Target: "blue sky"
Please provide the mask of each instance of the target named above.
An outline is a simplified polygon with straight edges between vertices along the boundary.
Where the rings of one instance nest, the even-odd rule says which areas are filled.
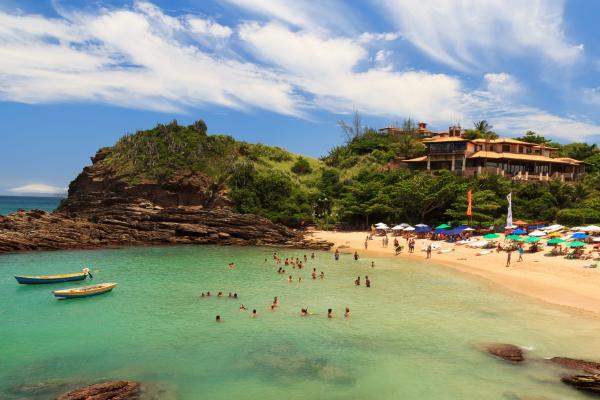
[[[578,141],[597,142],[600,135],[600,27],[594,19],[600,12],[600,2],[577,0],[461,0],[368,0],[357,2],[280,0],[74,1],[0,0],[0,148],[0,194],[62,191],[100,147],[113,144],[121,135],[175,119],[184,124],[203,117],[212,133],[228,133],[238,139],[281,146],[300,153],[320,156],[343,139],[335,122],[357,109],[369,125],[380,127],[407,117],[428,122],[431,129],[443,130],[457,122],[468,128],[474,120],[487,119],[502,136],[519,136],[529,129],[562,142]]]

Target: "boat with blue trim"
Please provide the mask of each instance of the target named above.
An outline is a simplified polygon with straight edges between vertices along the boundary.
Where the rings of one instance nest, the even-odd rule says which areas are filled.
[[[100,283],[100,284],[78,287],[68,289],[60,290],[53,291],[54,296],[60,299],[80,298],[84,297],[88,297],[98,295],[110,292],[118,283]]]
[[[84,270],[83,272],[65,274],[46,276],[15,276],[15,278],[19,284],[46,284],[62,282],[77,281],[86,279],[89,273]]]

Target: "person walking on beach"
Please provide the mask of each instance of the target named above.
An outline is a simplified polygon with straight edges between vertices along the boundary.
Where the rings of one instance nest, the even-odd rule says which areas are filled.
[[[334,254],[335,261],[339,261],[340,253],[339,254],[339,249],[336,249],[335,253]]]
[[[522,262],[523,260],[523,252],[524,252],[522,244],[519,244],[518,248],[517,250],[519,255],[518,262]]]
[[[429,259],[431,258],[432,249],[432,245],[430,244],[428,244],[426,251],[426,258]]]
[[[507,258],[506,267],[510,267],[511,262],[512,250],[509,250],[507,253]]]
[[[364,245],[364,249],[367,250],[368,246],[368,240],[369,239],[365,240]]]

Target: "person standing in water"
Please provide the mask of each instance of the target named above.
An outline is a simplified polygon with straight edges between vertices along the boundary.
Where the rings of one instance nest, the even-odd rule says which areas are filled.
[[[358,253],[359,252],[355,251],[354,256],[355,261],[358,261],[359,257]]]
[[[216,315],[216,321],[217,323],[221,322],[221,317],[220,315]]]
[[[329,307],[327,316],[329,319],[333,318],[333,315],[331,307],[330,309]]]
[[[371,263],[371,268],[374,268],[375,266],[375,264],[373,260]]]
[[[311,254],[311,259],[314,259],[315,258],[315,254],[313,251]]]
[[[254,318],[258,317],[257,316],[257,310],[255,309],[253,309],[251,317]]]
[[[355,284],[356,286],[360,286],[360,277],[359,275],[355,281]]]
[[[368,240],[365,240],[364,245],[365,252],[367,250],[368,246]]]
[[[367,288],[370,288],[371,284],[370,280],[369,280],[368,276],[365,276],[365,284]]]
[[[334,254],[335,261],[339,261],[340,253],[339,254],[339,249],[336,249],[335,253]]]

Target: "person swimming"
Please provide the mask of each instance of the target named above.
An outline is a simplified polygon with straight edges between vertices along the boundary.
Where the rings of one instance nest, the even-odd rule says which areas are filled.
[[[308,258],[307,260],[307,255],[306,254],[303,256],[304,262],[307,262]]]
[[[220,315],[216,315],[216,321],[217,323],[221,322],[221,317]]]
[[[321,279],[324,279],[325,274],[323,273],[325,272],[321,271],[320,276]]]
[[[247,309],[245,305],[243,304],[241,304],[240,307],[240,311],[246,311]]]
[[[223,297],[223,292],[218,292],[218,297]]]
[[[229,291],[228,297],[231,298],[233,297],[232,293],[230,292]]]
[[[331,307],[330,309],[329,307],[327,317],[331,319],[332,317],[333,319],[333,315]]]
[[[336,249],[335,253],[334,254],[335,261],[339,261],[340,253],[339,254],[339,249]]]
[[[255,309],[253,309],[251,317],[254,318],[258,317],[257,316],[257,310]]]
[[[206,295],[208,297],[212,296],[211,295],[210,291],[208,291]]]
[[[374,268],[375,266],[375,264],[373,260],[371,263],[371,268]]]
[[[316,269],[317,268],[314,268],[311,274],[312,278],[312,279],[316,279],[317,274]]]
[[[201,294],[202,299],[203,298],[205,297],[205,293],[203,291]]]
[[[347,318],[351,317],[350,316],[350,311],[349,307],[346,307],[345,310],[344,316]]]
[[[298,277],[298,282],[301,283],[302,281],[302,277]]]
[[[307,316],[308,314],[308,308],[301,308],[301,310],[300,315],[303,316]]]
[[[235,264],[232,262],[231,261],[228,265],[228,266],[230,269],[234,269],[235,268]]]
[[[288,278],[288,283],[292,283],[293,279],[291,274]]]
[[[237,293],[234,293],[233,296],[234,299],[237,299],[238,297]]]
[[[355,284],[356,286],[360,286],[360,277],[359,275],[355,281]]]

